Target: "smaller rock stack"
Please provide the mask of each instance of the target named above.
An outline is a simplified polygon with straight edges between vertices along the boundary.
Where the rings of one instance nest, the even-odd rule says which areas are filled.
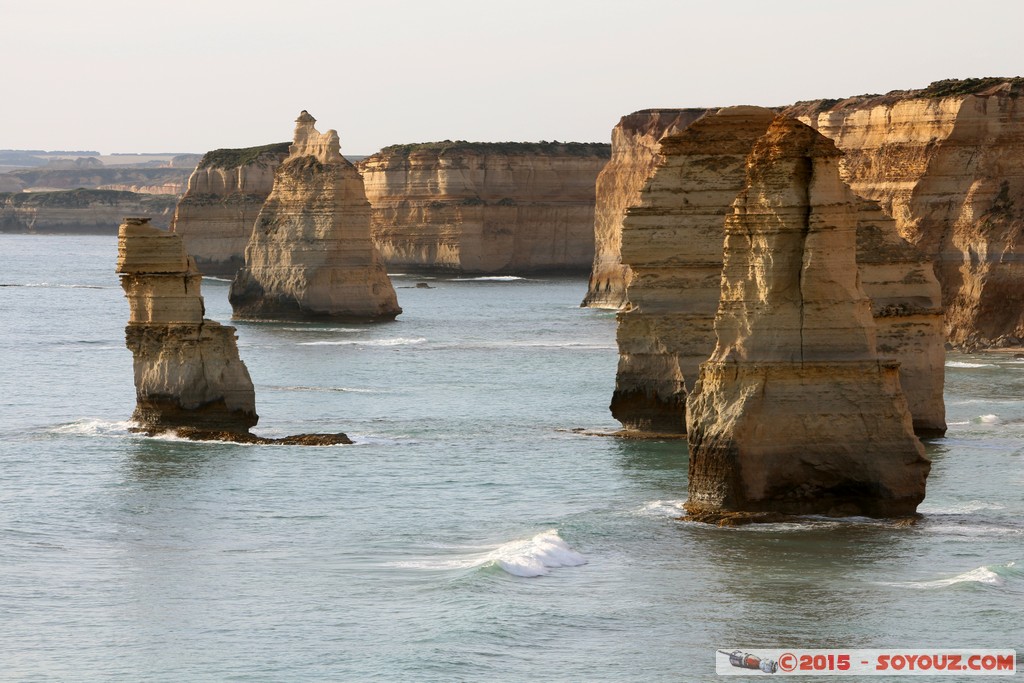
[[[201,276],[193,259],[186,254],[181,237],[151,226],[148,218],[126,218],[119,228],[119,249],[117,271],[130,306],[130,318],[126,330],[126,344],[133,354],[137,403],[133,418],[145,432],[154,433],[183,428],[245,435],[257,422],[254,387],[246,366],[239,358],[234,328],[204,318],[204,303],[200,291]]]
[[[304,110],[296,121],[294,140],[288,157],[275,171],[274,185],[256,220],[245,254],[245,267],[238,271],[229,293],[235,319],[334,320],[366,321],[391,320],[401,313],[393,286],[371,238],[370,208],[358,170],[341,155],[338,134],[333,129],[321,134],[314,127],[315,119]]]

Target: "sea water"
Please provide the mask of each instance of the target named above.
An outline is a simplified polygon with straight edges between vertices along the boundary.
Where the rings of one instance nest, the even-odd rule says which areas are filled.
[[[947,436],[926,445],[933,464],[921,521],[912,527],[868,519],[824,519],[727,529],[679,521],[688,484],[685,442],[622,440],[573,432],[616,429],[608,410],[617,361],[614,313],[577,308],[587,285],[583,278],[431,278],[394,274],[403,315],[386,325],[237,322],[240,352],[255,381],[260,435],[345,431],[357,444],[332,447],[252,446],[140,437],[127,431],[134,402],[131,356],[123,344],[128,309],[115,274],[115,237],[3,235],[0,308],[0,680],[696,681],[713,679],[715,648],[1024,648],[1024,362],[1007,355],[950,356],[946,370]],[[227,282],[203,279],[207,316],[228,323]]]

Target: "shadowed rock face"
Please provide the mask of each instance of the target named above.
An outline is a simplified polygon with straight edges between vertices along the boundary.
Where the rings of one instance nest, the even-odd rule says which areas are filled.
[[[204,318],[204,305],[200,290],[201,276],[191,258],[187,256],[180,237],[148,225],[148,219],[127,218],[119,228],[119,252],[117,270],[132,312],[126,330],[126,344],[133,354],[137,403],[133,418],[144,431],[159,432],[185,427],[245,435],[257,422],[254,388],[248,372],[237,351],[235,329]]]
[[[617,336],[621,356],[610,410],[628,431],[683,434],[686,396],[693,388],[700,364],[710,356],[715,344],[713,325],[721,293],[724,223],[733,201],[745,184],[749,153],[774,119],[771,110],[755,107],[731,107],[703,117],[685,129],[662,138],[661,159],[623,222],[621,251],[632,272],[626,309],[619,312]],[[892,221],[870,202],[852,198],[850,208],[856,215],[856,262],[851,265],[859,273],[872,304],[882,354],[901,362],[900,376],[920,435],[936,435],[945,432],[943,397],[944,357],[941,332],[942,316],[939,287],[931,271],[931,262],[897,234]]]
[[[894,516],[913,515],[924,494],[930,464],[913,432],[911,416],[900,387],[897,363],[878,359],[871,303],[861,286],[855,259],[860,202],[839,178],[839,153],[831,142],[802,123],[779,116],[756,145],[748,161],[745,185],[727,218],[720,300],[714,326],[717,344],[709,360],[701,366],[699,382],[686,401],[690,460],[688,513],[696,520],[717,521],[724,512]]]
[[[644,185],[660,159],[659,147],[662,137],[681,131],[709,111],[704,109],[648,109],[622,117],[612,132],[611,158],[598,175],[596,186],[596,204],[594,226],[594,259],[587,293],[581,305],[585,307],[619,309],[625,302],[625,290],[633,275],[621,257],[622,227],[626,209],[637,204]]]
[[[229,295],[236,319],[348,320],[359,321],[391,320],[401,312],[391,283],[370,237],[370,210],[358,172],[341,154],[337,132],[319,133],[314,126],[316,120],[304,111],[296,121],[295,137],[288,157],[276,170],[273,189],[257,217],[245,254],[245,267],[237,273]]]
[[[288,142],[275,145],[242,149],[220,149],[207,153],[189,178],[186,192],[176,206],[171,231],[182,236],[187,252],[195,258],[198,268],[205,274],[231,278],[244,264],[244,252],[260,209],[272,190],[275,171],[288,154]]]
[[[358,163],[372,209],[372,231],[383,260],[393,267],[483,274],[587,271],[593,259],[595,178],[610,156],[607,144],[581,143],[487,143],[447,142],[390,146]]]

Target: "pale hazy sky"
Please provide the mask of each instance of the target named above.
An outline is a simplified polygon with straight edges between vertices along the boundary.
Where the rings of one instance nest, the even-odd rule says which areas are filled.
[[[445,139],[606,141],[618,117],[641,108],[784,104],[799,100],[921,87],[941,78],[1024,75],[1023,0],[629,0],[281,0],[0,0],[0,148],[93,149],[103,152],[200,152],[219,147],[243,147],[290,139],[295,116],[304,108],[317,118],[319,130],[338,129],[344,154],[368,154],[388,144]]]

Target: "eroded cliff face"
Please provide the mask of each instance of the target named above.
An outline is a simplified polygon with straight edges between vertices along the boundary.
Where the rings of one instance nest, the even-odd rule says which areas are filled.
[[[370,211],[359,172],[341,154],[337,131],[330,130],[321,135],[314,127],[315,119],[304,110],[296,121],[295,136],[287,158],[275,171],[273,189],[257,216],[245,254],[245,266],[236,273],[229,296],[236,318],[259,319],[287,319],[390,320],[400,313],[395,292],[370,236]]]
[[[732,107],[707,115],[680,132],[662,138],[661,160],[640,194],[639,205],[629,209],[623,223],[622,254],[634,273],[627,291],[628,306],[618,314],[617,338],[621,355],[610,409],[627,430],[649,433],[684,434],[686,395],[693,390],[700,364],[710,356],[715,344],[713,324],[719,304],[725,217],[731,213],[733,200],[744,187],[749,154],[775,118],[771,110],[755,107]],[[873,204],[861,199],[853,204],[857,239],[855,268],[871,299],[882,353],[900,362],[900,375],[911,406],[916,430],[924,436],[945,433],[943,397],[944,361],[940,291],[929,260],[897,234],[892,221]]]
[[[595,178],[609,156],[608,145],[576,143],[484,143],[446,142],[391,146],[359,162],[367,197],[372,207],[372,233],[384,261],[393,268],[448,270],[463,273],[524,273],[550,271],[586,271],[593,258],[593,234]]]
[[[172,215],[176,198],[172,196],[145,195],[122,191],[77,189],[67,191],[45,192],[22,192],[0,195],[0,232],[116,234],[122,217],[128,214],[146,214],[166,226]]]
[[[187,190],[176,206],[171,229],[183,238],[187,250],[204,274],[231,278],[244,264],[244,252],[260,209],[273,188],[275,170],[288,154],[289,142],[250,148],[215,150],[206,154],[188,180]]]
[[[627,208],[638,204],[641,190],[660,159],[659,152],[660,141],[666,134],[678,133],[706,113],[706,109],[648,109],[622,117],[612,132],[611,158],[598,175],[596,185],[596,207],[593,227],[594,255],[588,291],[581,305],[585,307],[619,309],[625,302],[625,290],[631,278],[631,271],[621,258],[622,226]]]
[[[128,218],[120,225],[117,271],[130,306],[130,318],[126,330],[126,343],[133,355],[137,402],[133,417],[143,430],[152,433],[182,429],[244,434],[257,422],[254,387],[246,367],[239,357],[236,342],[235,329],[204,318],[204,305],[200,290],[201,275],[186,253],[180,236],[150,226],[147,219]]]
[[[981,79],[977,81],[938,82],[922,90],[852,98],[839,102],[813,102],[797,104],[787,110],[833,140],[846,154],[841,166],[843,176],[857,194],[879,202],[896,223],[901,234],[934,258],[946,308],[946,334],[950,342],[965,349],[1006,344],[1024,336],[1024,112],[1022,79]]]
[[[878,358],[871,302],[861,286],[856,257],[861,202],[839,178],[839,153],[830,141],[794,119],[777,117],[748,158],[745,185],[725,222],[725,241],[720,300],[714,326],[717,344],[686,404],[690,452],[688,513],[696,520],[716,521],[731,513],[761,513],[896,516],[912,515],[923,498],[930,464],[913,432],[910,412],[901,391],[897,365]]]

